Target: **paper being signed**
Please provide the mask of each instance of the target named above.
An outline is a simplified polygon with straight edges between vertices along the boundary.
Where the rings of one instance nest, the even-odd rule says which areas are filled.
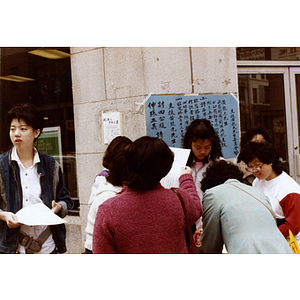
[[[170,148],[174,154],[174,161],[171,169],[167,175],[163,178],[162,179],[160,183],[166,188],[177,187],[179,187],[179,179],[181,172],[181,168],[186,166],[187,161],[191,150],[190,149],[186,149],[170,147]]]
[[[46,225],[54,225],[63,223],[67,222],[52,212],[52,210],[47,207],[44,203],[38,203],[36,204],[35,204],[24,207],[16,213],[19,222],[25,225],[31,226]]]

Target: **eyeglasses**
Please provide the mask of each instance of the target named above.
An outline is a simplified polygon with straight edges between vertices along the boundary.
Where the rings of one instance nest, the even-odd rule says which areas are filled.
[[[264,164],[262,163],[263,164],[252,166],[254,167],[246,167],[246,171],[253,173],[253,172],[261,170]]]

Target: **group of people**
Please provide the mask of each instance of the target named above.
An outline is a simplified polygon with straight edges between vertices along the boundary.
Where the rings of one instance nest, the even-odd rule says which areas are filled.
[[[198,253],[293,253],[287,241],[290,229],[298,240],[300,228],[298,224],[300,220],[300,186],[282,170],[282,163],[275,149],[270,145],[268,132],[259,127],[254,128],[243,137],[241,150],[236,163],[230,162],[223,158],[220,140],[210,122],[205,119],[196,119],[187,128],[183,140],[183,148],[191,150],[187,163],[179,179],[179,192],[182,196],[189,220],[201,234],[201,244],[198,248]],[[170,171],[174,155],[161,139],[144,136],[131,143],[126,137],[116,137],[109,145],[103,159],[103,165],[106,169],[96,176],[89,203],[91,206],[88,219],[85,253],[189,253],[186,231],[186,222],[184,212],[180,202],[174,193],[160,184],[161,179]],[[123,179],[122,184],[111,187],[110,173],[122,173]],[[111,159],[110,164],[106,162],[108,155]],[[123,139],[127,143],[118,146]],[[115,155],[119,160],[112,159]]]
[[[182,166],[177,193],[164,187],[160,182],[170,172],[174,159],[174,154],[164,141],[156,137],[143,136],[134,141],[124,136],[118,136],[111,141],[106,150],[102,161],[104,169],[96,176],[89,201],[89,211],[87,219],[85,249],[85,254],[110,253],[190,253],[186,230],[187,224],[194,224],[193,228],[201,235],[197,253],[293,253],[287,241],[291,231],[300,242],[300,187],[283,169],[281,160],[276,151],[269,141],[268,133],[261,128],[255,128],[243,137],[240,152],[235,163],[227,161],[223,158],[220,140],[210,122],[205,119],[196,119],[187,127],[182,147],[191,150],[186,166]],[[10,137],[13,147],[7,152],[0,155],[0,253],[66,253],[66,230],[64,224],[44,226],[28,226],[19,222],[16,214],[21,208],[38,203],[43,203],[56,214],[63,218],[73,206],[70,196],[65,186],[60,166],[53,158],[37,151],[34,144],[43,130],[42,117],[37,108],[29,104],[14,106],[6,115],[6,122],[9,127]]]

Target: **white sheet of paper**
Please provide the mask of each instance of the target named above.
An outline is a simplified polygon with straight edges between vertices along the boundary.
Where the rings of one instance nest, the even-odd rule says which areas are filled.
[[[165,188],[178,187],[179,187],[179,178],[181,174],[181,168],[186,166],[187,161],[191,150],[190,149],[186,149],[170,147],[170,148],[174,154],[174,161],[172,167],[170,171],[160,182]]]
[[[52,212],[52,210],[47,207],[44,203],[37,203],[39,204],[35,204],[25,207],[24,207],[16,213],[19,222],[25,225],[31,226],[44,225],[54,225],[63,223],[67,222]]]

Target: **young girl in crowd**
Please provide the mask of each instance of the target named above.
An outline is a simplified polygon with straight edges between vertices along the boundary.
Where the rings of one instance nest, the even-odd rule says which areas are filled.
[[[297,239],[299,246],[300,238],[300,187],[297,182],[292,179],[283,169],[282,163],[276,150],[267,142],[259,142],[251,141],[246,144],[241,151],[238,157],[238,161],[243,161],[247,164],[249,173],[250,171],[256,178],[253,182],[253,186],[259,189],[269,198],[277,220],[277,226],[286,239],[289,235],[289,228]]]
[[[124,165],[124,154],[126,150],[132,142],[129,138],[122,136],[118,136],[111,141],[106,150],[105,154],[103,158],[103,166],[108,171],[99,173],[93,186],[91,195],[89,203],[90,204],[90,208],[87,219],[86,235],[85,250],[85,254],[92,254],[92,243],[95,219],[99,205],[109,198],[114,196],[121,191],[123,185],[125,180],[125,173],[126,169]]]
[[[45,226],[27,226],[19,223],[16,214],[22,207],[26,207],[38,203],[43,203],[62,218],[67,215],[68,211],[73,207],[73,203],[65,186],[62,172],[60,167],[53,157],[41,153],[34,147],[34,143],[42,132],[43,128],[43,117],[36,107],[28,103],[18,105],[12,108],[6,115],[6,123],[10,127],[9,134],[13,146],[11,150],[1,155],[0,158],[0,253],[14,253],[18,250],[19,253],[39,253],[43,254],[54,253],[62,253],[66,252],[66,230],[64,224]]]
[[[209,120],[203,119],[196,119],[190,123],[186,130],[183,140],[183,148],[192,150],[188,159],[187,166],[190,166],[192,170],[192,174],[196,187],[199,196],[202,202],[203,193],[201,189],[201,182],[203,175],[207,168],[210,163],[218,160],[223,159],[222,154],[221,144],[219,138]],[[202,229],[202,221],[203,220],[199,219],[196,224],[196,228],[200,230]]]

